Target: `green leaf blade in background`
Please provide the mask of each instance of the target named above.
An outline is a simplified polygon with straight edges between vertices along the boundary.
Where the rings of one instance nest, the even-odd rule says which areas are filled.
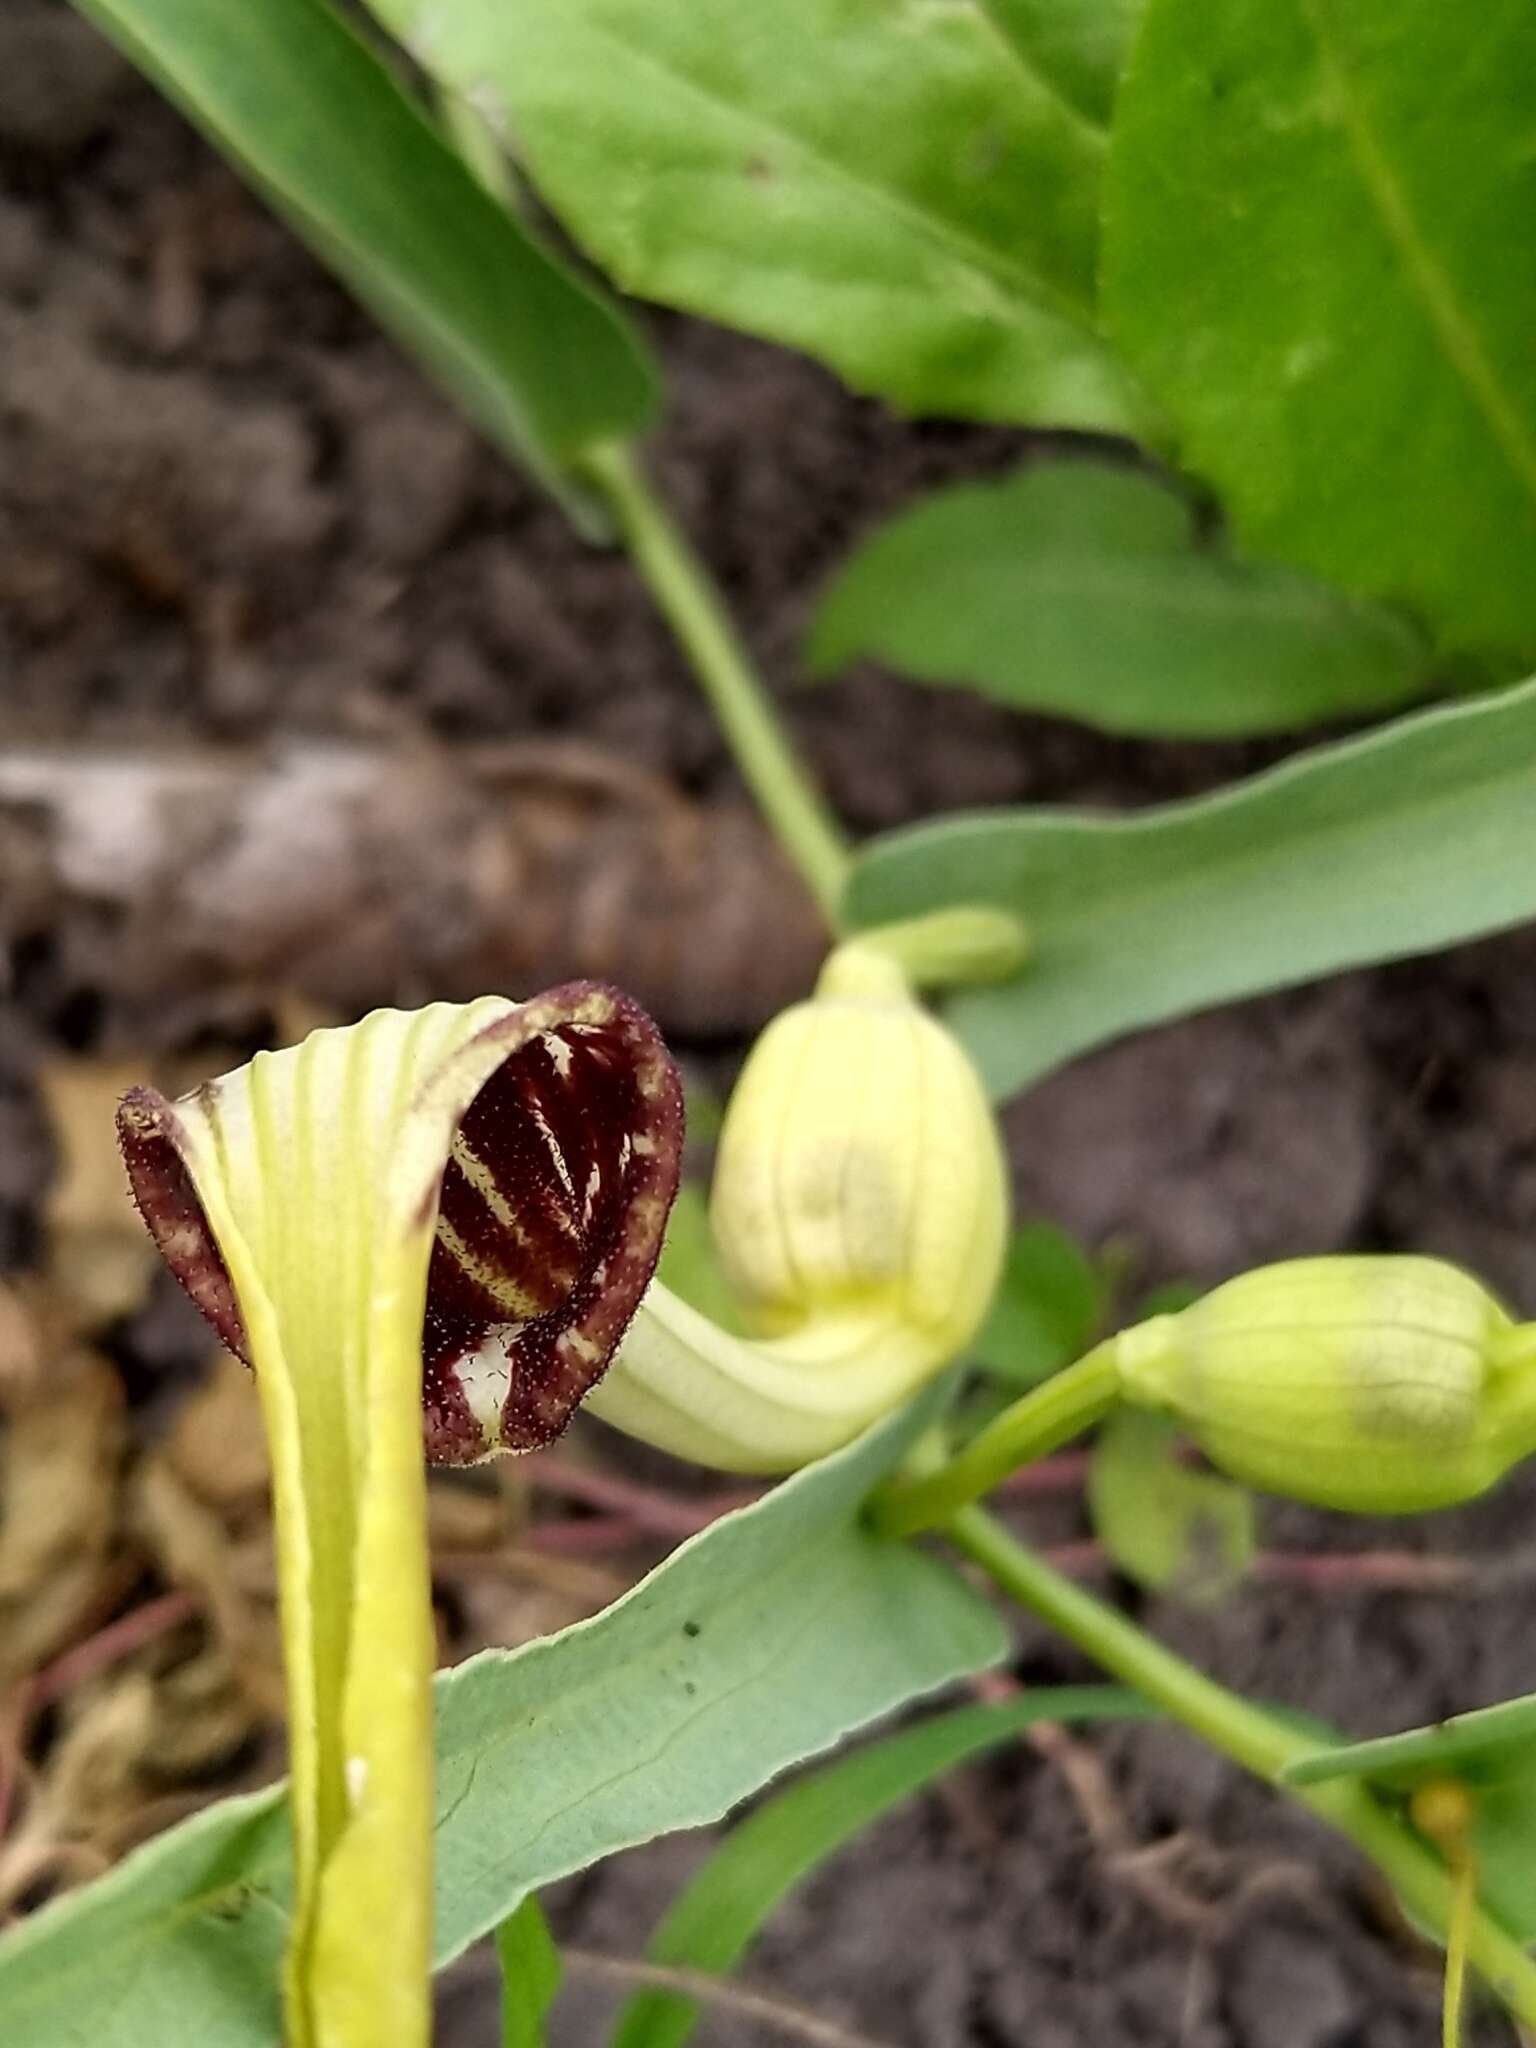
[[[1028,62],[1032,63],[1086,119],[1106,126],[1132,37],[1147,0],[981,0],[981,5]]]
[[[1014,982],[957,996],[948,1009],[997,1097],[1011,1094],[1094,1046],[1171,1018],[1365,964],[1424,953],[1536,918],[1536,680],[1493,696],[1417,713],[1362,737],[1299,754],[1277,768],[1213,795],[1121,816],[1032,808],[963,814],[873,840],[856,859],[845,911],[856,928],[962,903],[997,904],[1026,920],[1034,945],[1031,962]]]
[[[1095,1533],[1114,1564],[1141,1586],[1198,1604],[1213,1604],[1232,1592],[1248,1570],[1257,1551],[1257,1521],[1253,1496],[1243,1487],[1217,1473],[1183,1463],[1178,1456],[1178,1431],[1166,1418],[1125,1405],[1111,1413],[1098,1432],[1091,1459],[1087,1498]]]
[[[859,1441],[690,1540],[644,1582],[594,1619],[513,1652],[487,1651],[437,1680],[437,1966],[452,1960],[544,1884],[658,1834],[714,1821],[774,1775],[909,1700],[1000,1659],[1007,1641],[999,1619],[953,1572],[909,1547],[874,1539],[859,1520],[864,1497],[938,1413],[948,1390],[939,1387]],[[98,1882],[61,1900],[0,1940],[0,2038],[8,2048],[142,2048],[146,2041],[196,2040],[199,2048],[277,2048],[277,1968],[288,1926],[288,1840],[280,1787],[251,1799],[221,1804],[148,1845]]]
[[[931,684],[968,684],[1009,707],[1064,716],[1117,734],[1209,738],[1260,734],[1393,710],[1425,691],[1429,653],[1418,633],[1386,608],[1350,599],[1294,570],[1232,559],[1198,543],[1188,501],[1152,477],[1127,466],[1047,459],[1001,481],[957,485],[934,493],[877,530],[839,571],[820,601],[808,647],[812,670],[826,675],[862,654]]]
[[[1305,1786],[1350,1777],[1368,1777],[1385,1783],[1410,1784],[1435,1773],[1464,1770],[1497,1778],[1516,1775],[1522,1765],[1536,1764],[1536,1695],[1524,1695],[1391,1735],[1322,1746],[1289,1764],[1281,1775],[1285,1783]]]
[[[495,1944],[501,1981],[502,2048],[545,2048],[545,2021],[550,2007],[558,1991],[562,1975],[561,1960],[536,1894],[532,1893],[495,1929]]]
[[[788,1893],[871,1824],[957,1766],[983,1754],[1011,1736],[1042,1721],[1069,1722],[1147,1717],[1156,1711],[1137,1695],[1109,1685],[1035,1688],[1014,1701],[958,1708],[881,1739],[805,1777],[760,1807],[728,1835],[669,1908],[647,1950],[653,1961],[723,1974],[734,1967]],[[696,2003],[675,1993],[646,1991],[634,1998],[622,2016],[612,2048],[682,2048],[699,2017]]]
[[[1428,1780],[1451,1778],[1465,1785],[1473,1797],[1472,1850],[1477,1862],[1479,1893],[1515,1937],[1526,1944],[1536,1941],[1536,1695],[1524,1695],[1390,1736],[1324,1746],[1294,1761],[1282,1774],[1282,1782],[1302,1788],[1354,1777],[1368,1780],[1399,1797]]]
[[[975,5],[892,5],[879,0],[782,0],[773,8],[743,8],[734,0],[519,0],[516,6],[441,7],[424,0],[368,0],[374,11],[444,86],[498,113],[546,203],[623,289],[806,350],[858,388],[909,411],[1123,430],[1144,410],[1128,378],[1093,329],[1103,139]]]
[[[1468,18],[1435,0],[1152,0],[1120,91],[1113,137],[1103,272],[1105,322],[1174,424],[1186,464],[1215,483],[1246,546],[1305,566],[1354,592],[1404,604],[1431,626],[1443,644],[1518,673],[1536,654],[1536,326],[1536,155],[1531,146],[1536,9],[1505,5]]]
[[[626,322],[558,263],[481,188],[363,41],[319,0],[78,0],[81,8],[252,181],[365,303],[434,373],[495,442],[558,491],[567,467],[588,447],[643,430],[658,409],[655,376]]]
[[[1017,1225],[1010,1238],[998,1290],[987,1319],[970,1350],[995,1381],[1022,1388],[1032,1386],[1077,1359],[1089,1348],[1107,1313],[1110,1293],[1104,1277],[1077,1239],[1049,1222],[1035,1221]]]

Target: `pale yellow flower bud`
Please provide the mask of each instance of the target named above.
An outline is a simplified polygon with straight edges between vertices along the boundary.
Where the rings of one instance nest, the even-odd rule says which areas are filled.
[[[733,1097],[721,1135],[711,1208],[714,1232],[730,1276],[766,1331],[787,1333],[819,1317],[884,1307],[927,1335],[935,1358],[954,1358],[979,1328],[997,1279],[1006,1213],[1003,1170],[992,1116],[973,1068],[952,1035],[909,996],[899,973],[884,960],[851,947],[835,958],[814,999],[783,1013],[760,1038]]]
[[[1235,1477],[1269,1491],[1333,1508],[1368,1513],[1410,1513],[1466,1501],[1485,1490],[1533,1446],[1533,1360],[1509,1316],[1479,1281],[1446,1262],[1411,1256],[1318,1257],[1273,1265],[1233,1279],[1181,1313],[1155,1318],[1122,1334],[1113,1344],[1123,1395],[1174,1415],[1215,1464]]]
[[[833,953],[812,998],[776,1018],[751,1053],[727,1111],[710,1211],[718,1248],[761,1341],[732,1339],[654,1285],[609,1375],[590,1400],[596,1413],[685,1455],[743,1470],[781,1470],[829,1451],[902,1401],[962,1352],[986,1314],[1001,1266],[1008,1211],[1006,1174],[997,1129],[980,1080],[956,1038],[916,1001],[900,968],[880,951],[854,942]]]

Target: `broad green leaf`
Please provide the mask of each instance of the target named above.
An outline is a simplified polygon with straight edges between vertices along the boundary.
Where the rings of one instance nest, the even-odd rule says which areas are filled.
[[[1025,60],[1055,84],[1062,95],[1094,123],[1107,124],[1134,29],[1145,7],[1145,0],[980,0],[982,5]]]
[[[1251,1564],[1257,1544],[1255,1507],[1248,1490],[1216,1473],[1192,1467],[1179,1460],[1177,1428],[1158,1416],[1126,1406],[1114,1412],[1100,1429],[1092,1456],[1087,1497],[1095,1532],[1114,1563],[1138,1583],[1203,1605],[1221,1599],[1238,1583]]]
[[[1425,692],[1428,650],[1414,629],[1385,608],[1348,599],[1296,571],[1234,559],[1198,541],[1190,503],[1156,479],[1128,467],[1060,459],[1040,462],[1003,481],[959,485],[935,494],[881,528],[840,571],[821,600],[808,648],[813,668],[826,674],[865,654],[932,684],[969,684],[1010,707],[1061,715],[1116,733],[1210,738],[1298,729],[1318,721],[1385,712]]]
[[[640,431],[657,410],[654,376],[630,328],[489,197],[368,47],[319,0],[80,0],[80,8],[232,159],[382,322],[422,359],[494,441],[552,484],[592,444]]]
[[[1437,0],[1152,0],[1116,105],[1103,284],[1108,325],[1175,425],[1184,462],[1217,485],[1246,546],[1294,561],[1357,593],[1403,603],[1428,621],[1446,647],[1499,657],[1516,670],[1536,653],[1536,272],[1536,153],[1531,149],[1536,8],[1508,4],[1466,14]]]
[[[803,1778],[767,1802],[727,1836],[667,1912],[648,1948],[653,1961],[722,1973],[734,1967],[787,1895],[809,1875],[889,1811],[949,1771],[1035,1723],[1143,1717],[1155,1711],[1136,1695],[1108,1685],[1040,1688],[1005,1703],[955,1709],[880,1740]],[[644,1992],[630,2002],[614,2038],[613,2048],[680,2048],[691,2035],[699,2012],[695,2002],[673,1993]]]
[[[537,1897],[532,1893],[495,1929],[495,1943],[501,1979],[502,2048],[544,2048],[546,2016],[561,1983],[561,1960]]]
[[[1104,1280],[1077,1239],[1048,1222],[1033,1222],[1017,1227],[1010,1241],[999,1289],[987,1321],[971,1350],[994,1378],[1012,1385],[1031,1386],[1074,1360],[1089,1347],[1107,1308]]]
[[[827,362],[852,385],[910,410],[1123,430],[1141,411],[1126,375],[1092,330],[1103,140],[971,0],[788,0],[755,9],[731,0],[490,0],[369,0],[431,74],[504,122],[541,193],[575,237],[624,289],[801,348]]]
[[[1118,817],[1032,808],[960,815],[872,841],[856,861],[845,912],[853,926],[879,923],[956,903],[997,903],[1023,917],[1035,942],[1031,965],[1011,984],[957,996],[949,1011],[999,1097],[1013,1093],[1093,1046],[1171,1017],[1371,962],[1426,952],[1536,917],[1536,681],[1505,693],[1408,716],[1364,737],[1311,751],[1218,794]]]
[[[665,1831],[710,1823],[783,1770],[910,1699],[1002,1657],[1007,1641],[998,1618],[953,1572],[909,1547],[877,1541],[860,1522],[862,1500],[940,1410],[942,1385],[864,1437],[683,1545],[665,1564],[602,1615],[514,1652],[486,1652],[437,1680],[436,1964],[449,1962],[544,1884]],[[218,1806],[146,1846],[105,1878],[49,1907],[0,1942],[0,2038],[11,2048],[142,2048],[145,2042],[197,2041],[198,2048],[275,2048],[279,2035],[276,1976],[290,1911],[290,1856],[281,1789]]]

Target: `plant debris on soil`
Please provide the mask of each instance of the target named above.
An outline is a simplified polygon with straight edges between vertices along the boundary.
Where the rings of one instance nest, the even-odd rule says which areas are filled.
[[[0,1271],[0,1916],[23,1912],[204,1800],[281,1770],[281,1708],[265,1474],[249,1385],[161,1273],[128,1205],[111,1142],[111,1101],[129,1079],[178,1088],[320,1021],[368,1007],[602,973],[634,989],[684,1050],[719,1065],[815,971],[817,921],[748,807],[706,709],[624,560],[579,542],[550,503],[484,449],[238,182],[76,17],[42,0],[5,0],[0,53]],[[884,1823],[779,1914],[743,1981],[888,2047],[1414,2048],[1435,2038],[1435,1965],[1349,1851],[1172,1730],[1128,1727],[1014,1745]],[[1258,1260],[1349,1245],[1447,1254],[1536,1310],[1536,943],[1527,933],[1194,1020],[1112,1047],[1049,1081],[1008,1113],[1020,1206],[1120,1250],[1137,1279],[1208,1282]],[[812,693],[797,688],[796,645],[818,584],[857,534],[931,482],[1006,467],[1041,437],[900,422],[796,358],[683,321],[654,318],[673,401],[654,454],[661,482],[711,560],[833,803],[858,833],[956,806],[1041,799],[1128,805],[1216,784],[1260,758],[1242,747],[1133,747],[864,670]],[[1536,1687],[1536,1474],[1459,1513],[1382,1526],[1267,1506],[1268,1565],[1216,1610],[1142,1601],[1151,1627],[1224,1680],[1368,1734]],[[582,1422],[559,1452],[433,1488],[442,1654],[522,1640],[594,1610],[735,1495]],[[704,1838],[660,1842],[558,1889],[560,1933],[596,1958],[633,1958]],[[1006,1506],[1029,1536],[1099,1570],[1068,1468]],[[469,2048],[497,2038],[489,1968],[473,1961],[443,1988],[443,2041]],[[588,2044],[620,1994],[599,1966],[573,1968],[554,2039]],[[1024,1683],[1085,1675],[1075,1654],[1024,1623],[1013,1676]],[[787,2035],[741,2008],[714,2010],[698,2038],[745,2048]]]

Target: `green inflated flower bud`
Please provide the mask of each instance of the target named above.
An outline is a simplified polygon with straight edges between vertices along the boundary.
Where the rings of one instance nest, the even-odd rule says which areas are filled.
[[[1121,1395],[1175,1416],[1216,1466],[1255,1487],[1326,1507],[1364,1513],[1409,1513],[1465,1502],[1484,1491],[1536,1445],[1536,1365],[1528,1328],[1518,1328],[1480,1281],[1448,1263],[1412,1256],[1313,1257],[1263,1268],[1234,1279],[1180,1313],[1153,1318],[1113,1340]]]

